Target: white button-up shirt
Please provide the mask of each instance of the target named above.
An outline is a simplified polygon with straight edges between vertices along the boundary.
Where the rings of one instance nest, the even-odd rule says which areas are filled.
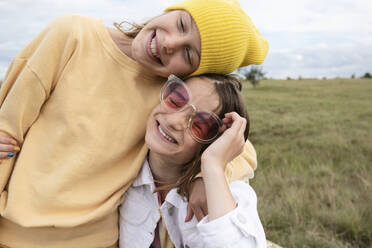
[[[207,248],[211,247],[216,248],[248,248],[253,247],[257,248],[266,247],[266,240],[263,228],[257,212],[257,198],[253,189],[246,183],[242,181],[235,181],[230,184],[230,188],[238,206],[232,211],[223,216],[212,221],[208,221],[208,216],[205,217],[198,223],[195,217],[189,222],[184,222],[187,212],[187,202],[177,193],[177,189],[173,189],[168,193],[164,202],[160,208],[163,218],[163,222],[166,226],[170,238],[176,248]],[[126,191],[124,201],[120,208],[120,233],[119,244],[121,248],[149,248],[154,239],[156,226],[161,217],[159,211],[159,206],[157,193],[153,193],[155,186],[151,171],[148,162],[145,161],[140,173],[129,189]]]

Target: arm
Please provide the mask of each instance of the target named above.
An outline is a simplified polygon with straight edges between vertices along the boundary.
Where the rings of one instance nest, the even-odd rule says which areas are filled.
[[[70,18],[65,16],[56,19],[47,27],[18,54],[11,64],[5,77],[0,90],[0,131],[6,134],[16,140],[19,145],[23,144],[24,138],[28,130],[37,119],[43,105],[50,95],[58,80],[74,49],[74,40],[70,31],[71,27]],[[2,192],[8,180],[13,167],[14,158],[3,160],[0,170],[0,192]]]
[[[225,175],[229,182],[240,179],[245,179],[245,180],[253,178],[254,174],[254,171],[257,167],[257,157],[256,152],[253,146],[248,139],[245,143],[243,152],[229,163],[226,167],[225,171]],[[185,221],[190,221],[194,214],[199,221],[208,214],[206,195],[202,174],[201,172],[193,182],[190,188],[190,196],[188,200],[187,215]]]
[[[238,248],[242,247],[251,248],[267,248],[265,233],[257,211],[257,198],[253,189],[245,182],[238,180],[230,183],[230,189],[237,205],[235,209],[220,217],[212,221],[210,221],[206,216],[202,221],[197,224],[198,234],[204,246],[202,247],[225,248],[229,247],[232,248]]]
[[[257,198],[252,188],[247,184],[241,181],[234,182],[230,188],[225,176],[225,171],[226,165],[242,151],[244,144],[244,132],[246,124],[246,120],[235,113],[229,113],[225,115],[224,121],[228,128],[221,137],[211,144],[205,151],[202,156],[202,162],[201,167],[203,175],[207,199],[209,213],[208,217],[203,219],[198,225],[199,232],[203,238],[203,243],[207,244],[213,244],[213,247],[264,247],[266,243],[264,232],[257,211]]]
[[[213,220],[220,217],[236,208],[236,204],[225,177],[225,168],[228,163],[242,152],[244,144],[244,132],[246,125],[246,120],[238,115],[237,113],[229,113],[225,115],[224,121],[228,126],[227,130],[203,152],[201,159],[201,170],[203,174],[204,182],[206,191],[208,211],[209,211],[209,220]]]

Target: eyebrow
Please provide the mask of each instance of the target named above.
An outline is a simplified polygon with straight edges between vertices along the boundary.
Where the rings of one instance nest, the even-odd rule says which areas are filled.
[[[188,13],[189,19],[190,31],[193,31],[194,29],[194,25],[193,25],[194,23],[196,27],[196,24],[194,20],[191,15],[191,14]],[[200,62],[200,56],[201,52],[195,47],[194,48],[199,59],[199,64]],[[199,32],[198,30],[195,31]]]

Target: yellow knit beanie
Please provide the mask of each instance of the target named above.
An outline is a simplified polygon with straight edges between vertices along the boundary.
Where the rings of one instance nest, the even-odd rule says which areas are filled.
[[[241,8],[238,0],[185,0],[169,7],[164,11],[177,10],[185,10],[192,16],[198,28],[201,38],[201,55],[200,64],[197,70],[191,74],[191,76],[206,73],[213,73],[228,74],[240,67],[252,64],[261,64],[264,60],[268,52],[268,42],[259,32],[245,12]]]

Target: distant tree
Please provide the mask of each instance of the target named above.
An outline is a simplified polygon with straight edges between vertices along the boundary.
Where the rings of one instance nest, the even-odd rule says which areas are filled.
[[[298,80],[302,80],[301,74],[298,78]]]
[[[250,66],[250,70],[247,70],[247,68],[242,68],[238,69],[238,73],[245,77],[245,79],[249,81],[252,85],[254,87],[256,87],[259,83],[260,80],[264,79],[266,72],[263,72],[263,71],[262,67],[256,66]]]
[[[288,80],[292,80],[292,78],[288,76],[287,79]]]
[[[322,77],[322,80],[327,80],[327,77],[323,76],[325,77]]]
[[[361,78],[369,79],[372,78],[372,75],[368,72],[364,74]]]
[[[351,76],[351,79],[354,79],[355,78],[355,74],[354,72]]]

